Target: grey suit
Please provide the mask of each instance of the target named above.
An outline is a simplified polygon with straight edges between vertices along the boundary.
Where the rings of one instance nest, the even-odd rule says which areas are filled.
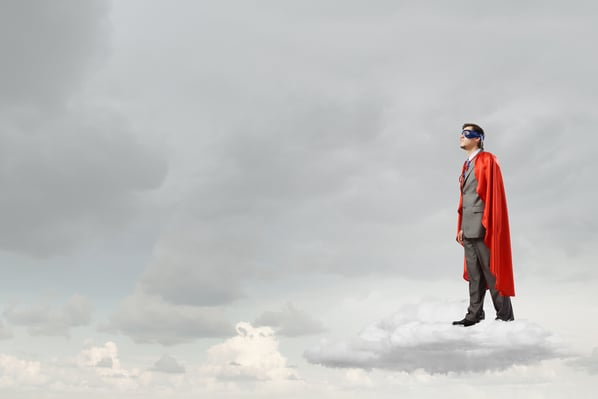
[[[462,188],[462,219],[461,228],[463,232],[463,240],[465,259],[469,282],[469,288],[470,302],[466,319],[476,321],[484,318],[483,306],[486,289],[490,290],[493,303],[499,319],[510,320],[514,319],[510,298],[501,296],[495,287],[496,279],[490,271],[490,252],[484,241],[486,230],[482,223],[484,204],[477,192],[478,183],[475,176],[475,156],[464,177]]]
[[[475,157],[464,177],[464,182],[462,188],[462,223],[461,227],[464,233],[464,237],[471,238],[483,238],[486,231],[482,224],[482,218],[485,205],[477,193],[477,182],[474,171],[475,165]]]

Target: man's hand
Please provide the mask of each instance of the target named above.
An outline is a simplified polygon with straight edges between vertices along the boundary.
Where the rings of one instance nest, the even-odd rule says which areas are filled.
[[[460,230],[457,235],[456,240],[457,242],[463,246],[463,230]]]

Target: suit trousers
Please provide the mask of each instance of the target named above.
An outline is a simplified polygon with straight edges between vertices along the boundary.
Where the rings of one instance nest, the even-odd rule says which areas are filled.
[[[469,290],[470,302],[467,314],[466,319],[473,321],[477,321],[484,318],[484,314],[483,307],[486,289],[489,289],[498,320],[499,319],[507,321],[514,320],[513,310],[510,297],[501,296],[495,287],[496,283],[496,279],[489,269],[490,251],[484,242],[483,238],[463,238],[466,265],[469,282]]]

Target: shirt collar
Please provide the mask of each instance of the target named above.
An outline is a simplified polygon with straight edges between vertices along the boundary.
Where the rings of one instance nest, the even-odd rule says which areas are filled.
[[[477,150],[471,153],[468,159],[470,162],[480,151],[481,153],[481,150],[483,149],[479,148]]]

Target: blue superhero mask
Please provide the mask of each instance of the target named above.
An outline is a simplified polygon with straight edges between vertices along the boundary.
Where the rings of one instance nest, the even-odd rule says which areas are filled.
[[[476,131],[472,130],[463,130],[461,134],[466,138],[468,139],[481,138],[483,141],[483,135],[480,133]]]

